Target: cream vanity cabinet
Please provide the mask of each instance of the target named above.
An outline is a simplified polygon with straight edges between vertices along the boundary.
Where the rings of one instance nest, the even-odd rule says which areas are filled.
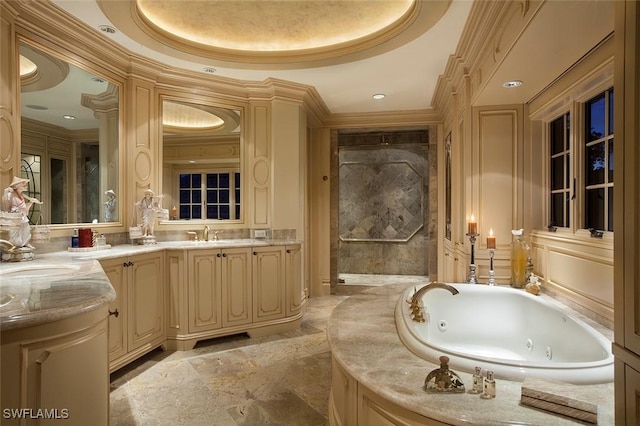
[[[293,316],[300,313],[305,297],[302,290],[302,276],[301,247],[298,243],[293,245],[261,247],[253,248],[253,287],[254,321],[270,320]]]
[[[286,314],[286,302],[285,263],[284,246],[253,247],[253,259],[252,263],[253,281],[252,289],[253,291],[253,309],[254,321],[257,322],[284,318]]]
[[[300,244],[288,245],[285,248],[285,265],[286,269],[285,278],[286,302],[286,316],[292,316],[301,312],[303,303],[306,299],[306,295],[303,291],[302,280],[302,255]]]
[[[164,252],[155,252],[112,259],[101,260],[100,262],[116,293],[116,299],[109,304],[109,362],[111,371],[117,369],[143,354],[163,344],[165,340],[165,299],[163,265]]]
[[[2,425],[49,424],[55,422],[73,424],[109,425],[109,376],[107,356],[108,323],[105,303],[102,307],[67,318],[39,325],[2,331],[2,369],[0,373],[2,378]]]
[[[255,336],[296,330],[299,326],[304,298],[302,292],[301,276],[302,272],[300,244],[287,245],[269,245],[187,249],[183,250],[173,249],[166,251],[166,274],[168,278],[167,319],[167,348],[181,350],[191,350],[198,341],[221,336],[243,333]]]
[[[189,268],[188,281],[188,333],[197,333],[251,323],[252,319],[251,306],[251,287],[249,261],[251,252],[249,248],[211,249],[189,251],[187,256]]]

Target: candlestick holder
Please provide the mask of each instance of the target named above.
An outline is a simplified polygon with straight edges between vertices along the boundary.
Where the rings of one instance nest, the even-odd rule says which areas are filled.
[[[495,277],[494,264],[494,255],[495,249],[489,249],[490,259],[490,263],[489,276],[488,285],[492,286],[496,285]]]
[[[469,269],[469,273],[467,281],[470,284],[477,284],[476,270],[475,259],[475,245],[476,239],[479,234],[475,233],[467,233],[466,235],[469,237],[471,245],[471,256]]]

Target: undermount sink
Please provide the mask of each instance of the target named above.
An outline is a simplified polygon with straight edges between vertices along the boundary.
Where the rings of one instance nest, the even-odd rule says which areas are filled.
[[[23,266],[10,269],[6,271],[0,271],[0,278],[6,279],[9,278],[32,278],[56,276],[63,275],[72,274],[77,271],[78,271],[79,267],[75,265],[35,265],[31,266]]]

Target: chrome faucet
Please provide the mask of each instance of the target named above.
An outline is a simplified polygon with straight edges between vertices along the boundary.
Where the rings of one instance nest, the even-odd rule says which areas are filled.
[[[207,225],[205,225],[203,232],[203,241],[208,241],[209,239],[210,227]]]
[[[414,292],[413,296],[405,302],[409,303],[411,312],[410,314],[413,321],[418,322],[425,322],[424,313],[424,309],[423,305],[422,300],[423,295],[432,289],[439,288],[447,290],[453,295],[457,295],[459,292],[457,289],[450,285],[442,283],[437,282],[433,282],[425,286]]]

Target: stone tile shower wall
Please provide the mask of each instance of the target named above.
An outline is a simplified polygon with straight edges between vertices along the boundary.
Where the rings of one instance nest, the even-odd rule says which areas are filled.
[[[430,184],[435,174],[435,166],[429,163],[431,158],[436,159],[435,152],[431,157],[427,131],[372,133],[339,135],[338,142],[338,273],[413,275],[429,275],[431,264],[435,265],[436,230],[434,209],[436,191],[430,191]]]

